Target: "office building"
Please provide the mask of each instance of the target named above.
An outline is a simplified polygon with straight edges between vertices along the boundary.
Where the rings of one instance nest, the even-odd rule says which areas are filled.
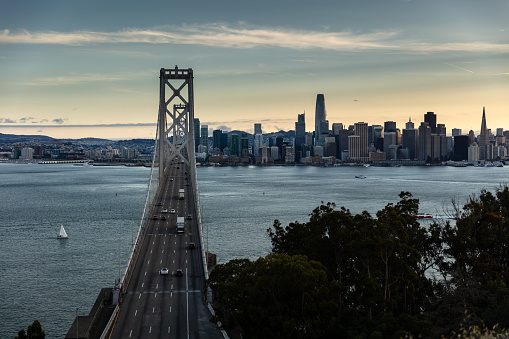
[[[315,145],[319,145],[319,141],[325,140],[323,134],[328,133],[328,122],[326,119],[326,114],[325,103],[323,94],[317,94],[316,104],[315,111]]]
[[[458,161],[464,160],[468,160],[468,150],[469,144],[467,135],[456,135],[458,136],[454,136],[454,143],[453,160]]]
[[[487,160],[488,158],[488,151],[486,146],[489,144],[489,133],[487,127],[485,113],[485,109],[483,106],[483,112],[481,126],[480,134],[478,139],[479,153],[479,160]]]
[[[413,160],[417,158],[418,152],[418,130],[412,127],[410,128],[408,127],[413,126],[413,122],[410,126],[407,122],[407,128],[403,129],[402,138],[402,147],[407,149],[408,151],[408,158]]]
[[[468,149],[468,161],[470,162],[477,161],[481,160],[479,158],[479,148],[476,142],[475,142],[471,144]]]
[[[199,146],[201,142],[200,135],[200,121],[198,118],[194,118],[194,140],[195,152],[198,152],[198,146]]]
[[[201,144],[204,148],[206,154],[208,151],[208,125],[201,125],[201,130],[200,139],[201,137],[200,146]]]
[[[452,131],[452,135],[453,137],[462,135],[462,130],[457,128],[453,128]]]
[[[419,148],[418,155],[418,160],[426,160],[432,156],[431,134],[431,130],[428,122],[422,122],[418,130],[418,150]]]
[[[255,123],[254,126],[254,134],[263,134],[262,131],[261,123]]]
[[[238,134],[231,134],[230,138],[230,142],[229,147],[230,155],[235,155],[239,156],[241,155],[240,144],[240,138]]]
[[[298,147],[306,143],[305,119],[305,113],[301,114],[298,114],[298,120],[295,124],[295,145]]]
[[[424,116],[424,122],[427,122],[430,128],[432,134],[435,134],[436,132],[436,114],[433,112],[427,112]]]

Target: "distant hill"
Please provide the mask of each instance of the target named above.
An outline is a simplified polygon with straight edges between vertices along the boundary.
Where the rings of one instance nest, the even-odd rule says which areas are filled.
[[[22,135],[6,134],[0,133],[0,143],[24,143],[53,142],[58,141],[58,139],[55,139],[47,136],[39,135]]]

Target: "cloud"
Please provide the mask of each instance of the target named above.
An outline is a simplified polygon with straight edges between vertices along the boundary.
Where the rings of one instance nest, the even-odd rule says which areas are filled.
[[[218,125],[216,129],[219,129],[223,131],[223,132],[227,132],[231,131],[231,128],[225,125],[220,125],[219,127]]]
[[[125,78],[112,76],[108,76],[101,74],[72,74],[67,76],[60,76],[50,77],[38,78],[33,81],[26,83],[26,85],[37,86],[43,85],[46,86],[52,86],[67,85],[81,83],[89,82],[106,81],[112,81],[125,80]]]
[[[4,123],[13,124],[18,122],[15,120],[13,120],[9,118],[0,118],[0,123]]]
[[[23,117],[19,119],[20,124],[21,123],[25,123],[31,120],[34,120],[36,118],[32,117]],[[33,122],[35,121],[31,121]]]
[[[417,52],[424,53],[450,51],[467,51],[498,52],[509,53],[509,44],[501,44],[485,42],[479,42],[435,44],[417,41],[397,40],[403,32],[394,30],[376,31],[365,33],[346,31],[339,32],[323,31],[312,31],[251,26],[242,23],[235,25],[216,23],[198,25],[167,26],[156,29],[132,29],[113,32],[80,31],[68,32],[44,31],[30,32],[26,30],[15,32],[4,30],[0,32],[0,43],[7,44],[42,44],[79,46],[93,44],[117,44],[121,43],[195,45],[216,47],[246,49],[258,47],[273,47],[303,50],[317,49],[343,51],[375,50]]]
[[[55,123],[60,125],[64,123],[66,119],[61,118],[58,118],[51,120]]]

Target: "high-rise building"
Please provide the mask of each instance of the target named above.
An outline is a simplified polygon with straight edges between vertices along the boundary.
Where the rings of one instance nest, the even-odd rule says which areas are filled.
[[[419,139],[418,146],[419,147],[418,158],[420,160],[427,160],[429,156],[431,158],[432,154],[431,141],[431,129],[428,122],[421,122],[418,132],[418,141]]]
[[[194,140],[195,152],[198,152],[198,147],[200,144],[200,121],[198,118],[194,118]]]
[[[241,155],[240,148],[240,139],[238,134],[231,134],[230,139],[230,143],[229,147],[230,151],[230,155],[235,155],[239,156]]]
[[[254,126],[254,134],[262,134],[262,130],[261,123],[255,123]]]
[[[409,159],[413,159],[417,158],[418,150],[418,130],[412,127],[413,128],[408,128],[410,126],[407,122],[407,129],[403,129],[402,138],[402,147],[408,149],[408,157]]]
[[[488,159],[487,156],[487,151],[486,147],[489,143],[489,133],[487,127],[485,113],[485,109],[483,106],[483,111],[480,134],[478,139],[479,153],[479,160],[484,160]]]
[[[213,148],[216,149],[216,148],[219,149],[219,152],[222,152],[221,143],[222,131],[219,129],[213,131]]]
[[[298,120],[295,124],[295,145],[298,147],[304,144],[305,144],[306,140],[305,121],[305,113],[301,114],[298,114]]]
[[[324,94],[317,94],[316,104],[315,111],[315,145],[318,145],[320,140],[324,140],[323,137],[324,132],[328,131],[328,122],[326,119],[326,111],[325,107]],[[324,131],[324,127],[327,127],[325,130]]]
[[[476,142],[473,142],[468,148],[468,161],[473,162],[471,161],[476,161],[480,160],[479,157],[479,148]]]
[[[392,121],[388,121],[384,122],[384,132],[396,132],[397,127],[396,126],[396,122]]]
[[[411,120],[411,118],[409,118],[409,120],[405,125],[405,129],[414,129],[414,124]]]
[[[343,124],[341,123],[333,123],[332,126],[332,134],[335,135],[339,135],[339,131],[343,130]]]
[[[427,122],[430,128],[431,132],[432,133],[436,133],[436,114],[433,112],[427,112],[424,116],[424,122]]]
[[[244,132],[241,136],[240,143],[240,152],[242,157],[247,157],[249,154],[249,139],[247,134],[245,133]]]
[[[453,128],[452,131],[452,135],[453,137],[462,135],[462,130],[457,128]]]
[[[201,125],[201,132],[200,136],[201,140],[200,145],[204,146],[205,148],[205,152],[208,152],[208,125]]]
[[[503,134],[503,128],[497,128],[496,131],[496,136],[502,136]]]
[[[366,158],[362,161],[367,161],[368,156],[369,158],[368,149],[368,139],[369,141],[368,132],[368,124],[363,122],[359,122],[354,124],[355,135],[361,136],[360,137],[360,143],[361,153],[360,153],[362,158]]]
[[[454,136],[454,153],[453,158],[455,161],[468,160],[468,149],[469,145],[468,140],[468,136],[466,135],[456,135],[458,136]]]

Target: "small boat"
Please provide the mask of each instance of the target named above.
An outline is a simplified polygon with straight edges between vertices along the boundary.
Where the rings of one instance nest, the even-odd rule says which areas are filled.
[[[365,179],[368,178],[364,175],[356,175],[355,178],[361,179]]]
[[[415,218],[420,219],[432,219],[434,215],[430,214],[422,213],[424,214],[419,214],[413,215]]]
[[[67,239],[68,237],[68,236],[62,224],[60,230],[60,231],[57,237],[57,239]]]

